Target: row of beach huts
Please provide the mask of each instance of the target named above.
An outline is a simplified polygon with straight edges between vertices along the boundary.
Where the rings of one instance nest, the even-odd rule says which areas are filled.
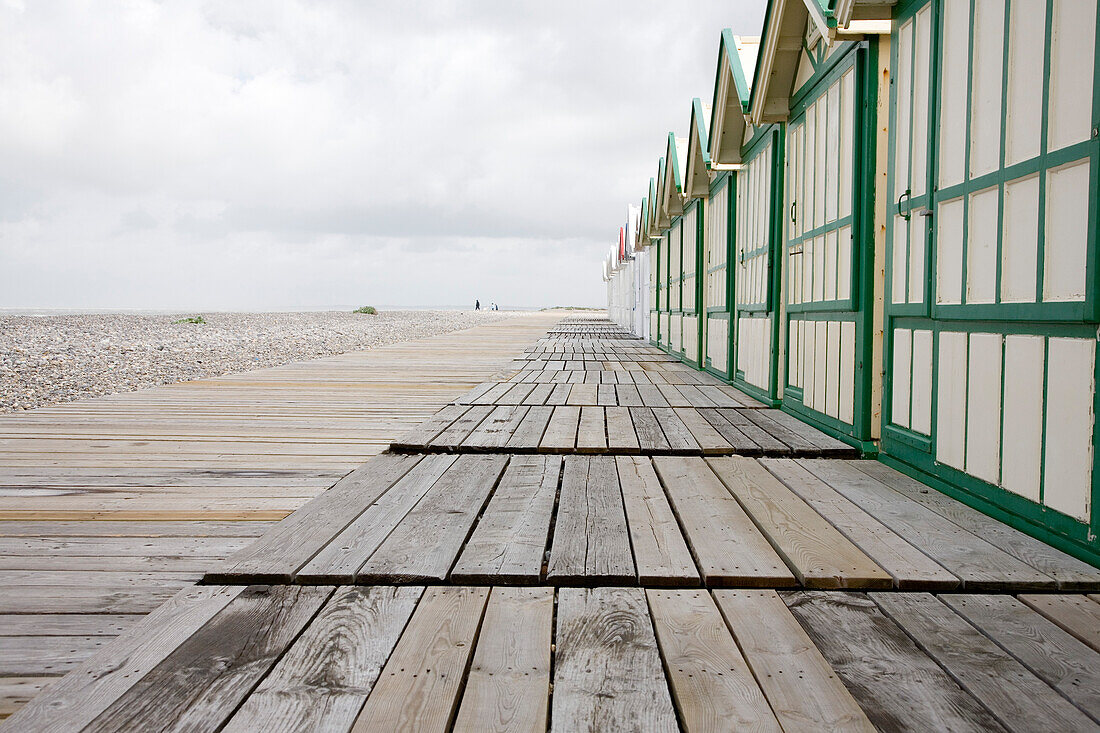
[[[1100,560],[1100,488],[1096,432],[1100,282],[1098,274],[1100,111],[1097,0],[770,0],[759,38],[720,33],[713,98],[685,104],[686,131],[669,133],[647,190],[643,190],[604,266],[610,318],[689,364],[703,369],[959,499],[1097,564]]]

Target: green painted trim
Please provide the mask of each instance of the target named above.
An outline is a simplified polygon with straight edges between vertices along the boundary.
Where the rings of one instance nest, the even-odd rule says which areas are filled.
[[[1050,522],[1045,517],[1019,513],[1003,506],[998,499],[975,494],[951,482],[946,481],[939,475],[923,470],[892,453],[880,453],[877,460],[991,517],[1095,566],[1100,568],[1100,542],[1095,538],[1089,539],[1090,534],[1085,526],[1070,519],[1081,528],[1073,533],[1064,532],[1050,526]],[[1022,499],[1008,492],[1003,492],[1010,497]],[[1057,514],[1053,509],[1046,513]]]

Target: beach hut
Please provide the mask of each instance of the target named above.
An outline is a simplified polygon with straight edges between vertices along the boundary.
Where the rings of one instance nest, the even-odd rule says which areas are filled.
[[[1097,85],[1097,0],[1038,2],[920,0],[897,5],[887,58],[892,79],[888,124],[884,316],[885,362],[881,451],[886,460],[961,498],[1067,548],[1098,555],[1100,483],[1096,471],[1097,341],[1100,316],[1097,246],[1100,101]]]
[[[665,346],[670,353],[683,357],[694,365],[698,363],[698,326],[695,305],[695,281],[696,249],[698,245],[698,229],[697,206],[694,202],[685,209],[683,199],[683,162],[685,158],[687,140],[669,132],[664,160],[663,179],[658,190],[660,202],[658,218],[666,232],[669,278],[668,282],[669,328]],[[688,328],[685,336],[685,315],[688,320]]]

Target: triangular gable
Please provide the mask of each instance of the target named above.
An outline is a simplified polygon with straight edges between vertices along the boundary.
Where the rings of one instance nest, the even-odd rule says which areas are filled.
[[[851,40],[853,36],[872,34],[890,34],[892,29],[892,19],[894,0],[804,0],[811,20],[819,33],[829,45],[838,40]]]
[[[683,201],[681,197],[684,190],[683,162],[686,158],[687,138],[678,138],[671,131],[668,136],[668,146],[666,150],[664,180],[661,193],[661,202],[662,218],[671,223],[671,219],[683,213]]]
[[[640,251],[650,244],[649,238],[648,215],[648,201],[647,197],[643,197],[640,206],[637,226],[636,226],[634,247],[636,251]]]
[[[646,229],[650,238],[658,238],[660,233],[656,220],[657,201],[656,194],[656,179],[651,178],[649,188]]]
[[[666,158],[663,157],[659,159],[655,205],[654,211],[651,215],[651,219],[654,224],[654,229],[660,234],[671,225],[671,219],[665,207],[667,177],[666,172],[667,169]]]
[[[804,37],[809,15],[806,3],[817,3],[819,0],[771,0],[767,7],[749,104],[749,117],[753,124],[760,124],[785,121],[789,114],[789,101],[797,68],[802,50]]]
[[[708,149],[708,134],[710,110],[704,107],[699,98],[692,100],[692,109],[690,121],[685,172],[685,193],[690,198],[703,198],[709,194],[711,160]]]
[[[760,38],[734,36],[728,28],[722,31],[709,132],[709,154],[713,165],[735,165],[741,163],[740,150],[746,122],[745,115],[748,111],[752,81],[752,74],[755,68]]]

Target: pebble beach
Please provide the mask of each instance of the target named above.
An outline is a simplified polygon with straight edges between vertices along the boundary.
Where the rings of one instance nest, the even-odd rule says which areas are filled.
[[[32,316],[0,314],[0,412],[15,412],[84,398],[137,390],[171,383],[258,369],[437,335],[507,318],[507,312],[479,311],[394,310],[371,315],[332,311],[272,313],[202,313],[203,323],[178,323],[198,313],[149,315],[107,314]]]

